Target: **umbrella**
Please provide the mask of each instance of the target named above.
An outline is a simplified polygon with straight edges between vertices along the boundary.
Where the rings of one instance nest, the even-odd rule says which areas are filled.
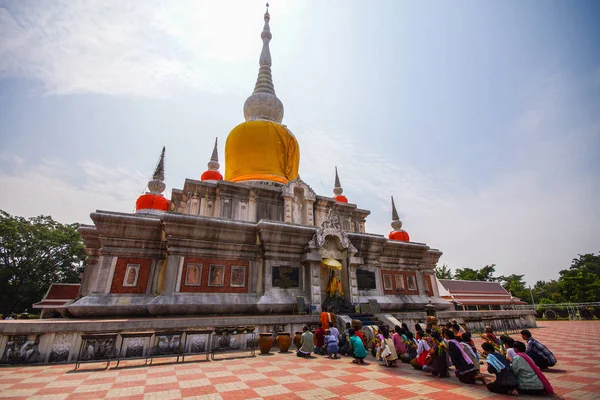
[[[323,264],[327,266],[332,269],[339,270],[343,269],[342,268],[342,265],[338,260],[329,258],[326,258],[322,260],[322,264]]]

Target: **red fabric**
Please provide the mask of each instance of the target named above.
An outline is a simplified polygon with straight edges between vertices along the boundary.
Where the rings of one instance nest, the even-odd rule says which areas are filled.
[[[152,209],[157,210],[168,211],[169,207],[169,202],[164,196],[160,195],[147,193],[147,194],[142,195],[137,199],[136,204],[136,210]]]
[[[207,170],[201,176],[201,181],[213,180],[218,181],[223,180],[223,177],[219,171]]]
[[[334,196],[334,199],[338,202],[344,203],[348,203],[348,198],[347,200],[346,196],[340,195],[336,196]]]
[[[426,360],[429,353],[428,351],[424,351],[417,357],[416,361],[420,367],[422,367],[426,364]]]
[[[409,234],[405,231],[403,230],[401,231],[395,231],[391,232],[388,236],[390,240],[395,240],[400,241],[409,242],[410,240]]]
[[[315,345],[318,347],[324,347],[325,329],[321,328],[318,328],[315,332],[314,336],[315,338]]]

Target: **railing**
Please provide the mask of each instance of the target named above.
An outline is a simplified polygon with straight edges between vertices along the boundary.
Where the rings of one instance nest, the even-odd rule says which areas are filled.
[[[504,309],[529,310],[535,310],[537,318],[545,317],[546,319],[553,320],[560,318],[567,318],[570,320],[592,320],[596,315],[596,318],[600,319],[600,302],[587,302],[583,303],[569,303],[525,305],[513,305],[505,307]]]

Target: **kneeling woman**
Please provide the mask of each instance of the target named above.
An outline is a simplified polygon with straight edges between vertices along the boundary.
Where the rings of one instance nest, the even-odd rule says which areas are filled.
[[[496,381],[486,384],[489,391],[494,393],[515,395],[518,394],[516,390],[518,383],[517,377],[516,377],[511,368],[509,361],[501,354],[496,351],[494,345],[488,342],[484,342],[482,345],[483,353],[486,358],[489,373],[496,375]]]
[[[447,358],[447,348],[441,336],[438,332],[431,333],[432,345],[425,363],[422,368],[424,372],[431,372],[433,376],[442,378],[449,377]]]
[[[448,341],[448,350],[452,363],[456,369],[455,374],[461,382],[469,384],[475,384],[477,379],[479,378],[477,371],[471,358],[465,351],[460,342],[456,340],[453,332],[447,329],[445,336]]]
[[[523,342],[515,341],[513,347],[516,353],[513,359],[511,367],[512,370],[517,377],[518,383],[517,389],[519,394],[539,395],[553,395],[554,391],[550,383],[539,368],[529,356],[525,354],[526,346]]]

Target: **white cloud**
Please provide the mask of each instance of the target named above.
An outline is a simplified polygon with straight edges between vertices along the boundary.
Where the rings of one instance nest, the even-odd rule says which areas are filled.
[[[97,93],[122,96],[137,96],[159,98],[169,97],[183,90],[194,89],[213,92],[225,89],[236,90],[236,79],[220,80],[216,78],[227,63],[258,59],[261,44],[260,39],[262,1],[191,1],[165,2],[154,0],[126,2],[118,0],[54,0],[43,2],[13,2],[0,8],[0,77],[20,76],[41,81],[47,94]],[[285,16],[291,7],[298,7],[298,3],[283,2],[277,5],[278,16]]]
[[[122,167],[109,168],[89,161],[72,166],[62,161],[53,159],[43,159],[39,164],[31,166],[21,165],[19,169],[0,172],[0,185],[3,195],[0,201],[0,208],[11,214],[23,216],[50,215],[59,221],[67,223],[77,222],[90,224],[89,214],[97,209],[111,210],[121,212],[133,212],[135,205],[135,201],[144,188],[142,187],[148,178],[139,172]]]

